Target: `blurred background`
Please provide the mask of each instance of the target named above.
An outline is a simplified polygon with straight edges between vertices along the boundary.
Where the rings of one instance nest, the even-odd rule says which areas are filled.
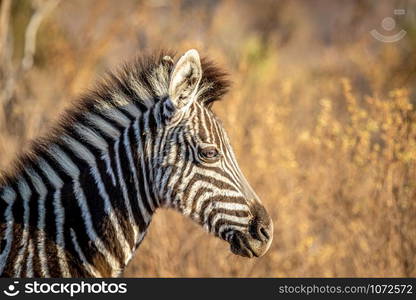
[[[123,0],[0,0],[0,170],[6,170],[17,153],[33,138],[42,134],[67,106],[109,69],[141,52],[164,48],[176,50],[178,54],[195,47],[227,70],[233,83],[230,93],[214,107],[229,133],[241,167],[273,218],[275,231],[272,249],[263,258],[250,260],[232,255],[227,244],[202,231],[200,227],[173,211],[160,210],[156,213],[147,236],[124,275],[131,277],[206,277],[361,276],[416,276],[416,55],[416,1],[323,1],[261,1]],[[387,43],[370,35],[370,30],[376,30],[383,37],[395,37],[404,29],[405,35],[394,42]]]

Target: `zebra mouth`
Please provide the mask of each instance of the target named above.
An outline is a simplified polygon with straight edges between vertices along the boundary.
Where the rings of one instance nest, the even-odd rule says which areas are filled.
[[[250,258],[263,256],[262,255],[262,254],[256,251],[252,245],[250,244],[250,240],[243,234],[241,232],[237,232],[232,235],[232,236],[230,240],[230,246],[231,252],[237,255]]]
[[[264,255],[269,249],[271,245],[273,233],[273,226],[271,222],[266,223],[258,220],[259,219],[255,219],[249,224],[248,231],[249,232],[233,231],[228,240],[230,244],[231,252],[237,255],[250,258],[255,257],[260,257]]]

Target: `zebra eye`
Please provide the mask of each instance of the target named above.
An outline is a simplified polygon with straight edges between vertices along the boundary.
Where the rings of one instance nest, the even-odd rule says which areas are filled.
[[[201,159],[209,162],[213,162],[217,161],[220,157],[220,155],[217,149],[216,148],[211,146],[212,147],[206,147],[201,149],[199,152]]]

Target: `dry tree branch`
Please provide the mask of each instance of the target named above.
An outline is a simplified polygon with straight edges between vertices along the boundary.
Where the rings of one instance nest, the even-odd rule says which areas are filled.
[[[27,71],[29,69],[33,66],[33,59],[36,49],[36,38],[37,32],[41,23],[45,17],[52,9],[56,7],[60,0],[46,0],[48,1],[43,1],[39,3],[37,8],[31,18],[28,25],[25,33],[25,37],[24,54],[21,65],[23,71]]]
[[[12,54],[12,43],[10,43],[9,34],[9,24],[11,12],[11,0],[4,0],[1,2],[0,13],[0,104],[6,102],[11,96],[12,91],[14,83],[13,74],[13,68],[11,60]]]
[[[15,91],[16,81],[27,71],[33,66],[33,61],[36,49],[36,38],[39,27],[42,21],[51,10],[56,7],[60,0],[50,0],[38,1],[32,0],[33,5],[36,6],[35,12],[31,17],[25,32],[24,49],[24,54],[20,66],[14,67],[12,61],[13,53],[10,32],[9,23],[11,11],[11,0],[2,0],[0,8],[0,76],[1,74],[0,82],[1,86],[0,93],[0,103],[5,104],[12,98]]]
[[[3,57],[5,50],[6,52],[8,34],[9,22],[11,10],[11,0],[4,0],[1,2],[0,13],[0,57]]]

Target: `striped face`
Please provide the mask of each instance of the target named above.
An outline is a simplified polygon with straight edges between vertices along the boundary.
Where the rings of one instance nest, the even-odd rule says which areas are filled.
[[[208,231],[229,242],[233,253],[248,257],[261,256],[267,251],[271,243],[273,231],[272,222],[265,209],[243,175],[237,163],[225,130],[209,108],[198,97],[198,86],[201,74],[199,57],[195,49],[186,53],[176,65],[172,75],[168,98],[162,104],[162,117],[165,123],[164,129],[159,131],[158,136],[161,150],[155,164],[156,171],[155,188],[162,204],[169,207],[174,207],[200,224]]]

